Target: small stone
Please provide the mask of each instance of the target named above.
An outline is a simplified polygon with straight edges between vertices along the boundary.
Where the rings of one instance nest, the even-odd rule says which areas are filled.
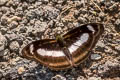
[[[61,27],[57,27],[57,30],[60,31],[62,30]]]
[[[55,23],[52,19],[48,24],[48,26],[52,28],[53,27],[55,27]]]
[[[86,19],[82,17],[78,17],[78,21],[81,23],[87,22],[87,20]]]
[[[18,25],[19,24],[15,21],[12,21],[10,24],[10,28],[13,29],[17,27]]]
[[[2,16],[1,19],[1,24],[3,25],[7,25],[7,17],[6,16]]]
[[[44,13],[44,17],[50,20],[53,19],[54,19],[58,16],[60,11],[57,9],[53,7],[47,6],[45,6],[44,9],[45,10]]]
[[[120,19],[117,19],[115,22],[115,27],[116,31],[120,32]]]
[[[58,0],[57,3],[61,4],[66,0]]]
[[[78,22],[74,22],[73,24],[75,27],[79,27],[80,25]]]
[[[105,17],[105,13],[101,12],[99,14],[100,17]]]
[[[100,12],[99,15],[102,21],[105,17],[105,14],[102,12]]]
[[[89,80],[102,80],[101,77],[90,77]]]
[[[0,18],[1,18],[3,14],[2,13],[1,11],[0,13]]]
[[[53,76],[51,80],[66,80],[66,78],[60,75],[56,75],[54,78]]]
[[[43,3],[48,3],[50,1],[48,0],[42,0]]]
[[[25,0],[31,3],[35,2],[37,0]]]
[[[4,50],[5,47],[7,42],[7,40],[0,32],[0,51]]]
[[[39,29],[35,31],[41,32],[44,31],[47,27],[48,26],[46,22],[44,22],[36,21],[35,23],[35,27]]]
[[[1,32],[2,34],[6,34],[7,32],[7,28],[6,28],[2,26],[1,27]]]
[[[39,6],[43,3],[41,2],[36,2],[35,5],[37,6]]]
[[[53,3],[57,3],[59,1],[57,0],[52,0]]]
[[[9,54],[11,52],[7,49],[6,49],[2,51],[0,51],[0,57],[3,56],[5,56]],[[2,54],[3,53],[5,54]]]
[[[4,5],[7,1],[10,1],[8,0],[0,0],[0,6]]]
[[[80,11],[76,10],[75,9],[74,15],[76,18],[79,17],[80,13]]]
[[[82,76],[80,76],[76,79],[79,80],[84,80],[86,79]]]
[[[101,55],[97,54],[91,54],[91,59],[94,60],[100,60],[102,58]]]
[[[25,70],[24,67],[19,67],[18,70],[18,74],[22,74]]]
[[[18,37],[14,32],[8,31],[6,35],[5,33],[6,38],[10,40],[14,40],[18,38]]]
[[[23,18],[21,22],[21,24],[25,24],[25,26],[28,22],[29,21],[25,18]]]
[[[18,50],[20,46],[18,42],[16,41],[12,41],[14,42],[11,42],[9,47],[10,47],[11,50],[16,51]]]
[[[3,77],[3,73],[1,71],[0,74],[0,79]]]
[[[8,7],[2,6],[0,9],[2,13],[2,16],[4,14],[8,14],[10,9]]]

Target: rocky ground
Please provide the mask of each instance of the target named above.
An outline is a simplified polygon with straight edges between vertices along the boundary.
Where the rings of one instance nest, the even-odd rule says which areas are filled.
[[[0,80],[120,80],[120,1],[118,0],[79,0],[81,1],[75,0],[23,0],[0,0]],[[96,47],[92,50],[91,55],[95,54],[89,58],[93,58],[95,59],[89,61],[89,65],[88,62],[84,62],[85,66],[86,67],[82,68],[82,72],[80,67],[75,68],[64,71],[53,71],[49,69],[34,61],[28,60],[26,59],[21,57],[21,52],[22,48],[26,46],[29,43],[36,40],[47,38],[54,38],[55,34],[55,33],[59,33],[63,34],[69,31],[69,30],[82,24],[90,23],[91,22],[99,22],[104,24],[105,28],[104,34],[101,37],[101,38],[96,45]],[[84,72],[86,76],[83,75],[83,72]],[[54,26],[52,25],[57,24]]]

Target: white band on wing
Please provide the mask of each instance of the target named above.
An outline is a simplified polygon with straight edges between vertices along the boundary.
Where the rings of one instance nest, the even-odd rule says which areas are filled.
[[[83,43],[87,42],[87,41],[89,38],[89,34],[87,33],[85,33],[81,35],[78,40],[74,43],[68,48],[71,54],[79,48],[80,45],[81,47]]]
[[[43,49],[39,49],[38,48],[37,53],[42,56],[47,56],[58,57],[65,56],[63,52],[64,51],[50,51]]]

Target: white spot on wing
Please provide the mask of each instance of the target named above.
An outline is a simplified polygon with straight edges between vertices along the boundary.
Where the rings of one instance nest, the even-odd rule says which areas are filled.
[[[72,45],[68,48],[70,52],[72,55],[72,52],[76,51],[79,47],[80,46]]]
[[[30,46],[30,50],[29,48],[31,54],[33,55],[34,53],[33,52],[34,48],[32,43]]]
[[[39,49],[38,48],[37,53],[42,56],[47,56],[58,57],[65,56],[63,52],[61,51],[50,51],[43,49]]]
[[[74,43],[68,48],[71,54],[79,48],[79,45],[80,47],[83,43],[87,42],[88,38],[89,38],[89,34],[87,33],[85,33],[81,35],[78,40]]]
[[[94,28],[90,25],[87,25],[87,28],[94,33],[95,32]]]

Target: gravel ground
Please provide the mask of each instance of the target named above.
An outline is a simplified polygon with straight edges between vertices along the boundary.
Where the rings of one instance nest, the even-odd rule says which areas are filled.
[[[120,1],[118,0],[74,0],[21,0],[0,0],[0,59],[0,80],[120,80]],[[83,24],[89,23],[92,22],[98,22],[103,23],[105,27],[105,31],[101,38],[96,45],[96,47],[90,52],[92,53],[91,58],[95,60],[89,60],[83,63],[86,66],[83,66],[81,71],[81,66],[82,64],[76,68],[71,69],[64,71],[53,71],[49,69],[34,61],[28,60],[24,58],[21,57],[21,51],[23,47],[29,43],[36,40],[47,38],[54,38],[55,34],[58,33],[64,34],[65,33],[73,28]],[[86,76],[82,75],[84,73]],[[55,26],[53,25],[56,24]]]

